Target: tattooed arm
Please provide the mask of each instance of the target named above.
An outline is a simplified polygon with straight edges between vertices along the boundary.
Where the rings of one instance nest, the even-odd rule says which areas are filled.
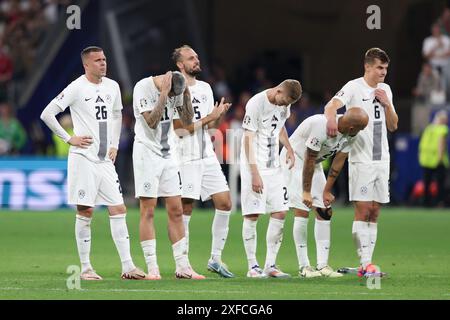
[[[190,93],[188,88],[186,85],[186,88],[183,94],[183,102],[182,106],[177,106],[177,110],[178,112],[183,125],[188,126],[192,124],[192,120],[194,115],[193,107],[192,106]]]
[[[161,89],[160,96],[154,109],[150,111],[145,111],[141,113],[149,127],[153,129],[157,129],[156,128],[160,122],[162,117],[165,110],[165,105],[167,101],[168,95],[171,89],[171,85],[172,73],[169,71],[163,76],[161,84]]]
[[[314,150],[307,148],[304,156],[303,171],[303,202],[308,208],[312,208],[312,199],[311,190],[312,180],[315,168],[315,163],[317,156],[319,152]]]
[[[332,202],[333,202],[335,197],[334,196],[331,192],[331,190],[344,164],[346,159],[347,159],[348,153],[340,152],[338,152],[335,157],[333,161],[330,169],[328,175],[326,184],[323,193],[323,199],[325,206],[330,206]]]

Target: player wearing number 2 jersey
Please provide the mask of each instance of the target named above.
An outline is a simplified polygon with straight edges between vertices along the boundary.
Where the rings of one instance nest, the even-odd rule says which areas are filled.
[[[242,235],[249,265],[248,277],[274,277],[285,278],[290,276],[280,271],[275,264],[276,259],[282,240],[285,215],[289,209],[287,185],[284,180],[281,170],[279,156],[279,141],[283,144],[287,151],[286,161],[290,162],[290,167],[294,166],[294,153],[289,141],[284,124],[290,113],[291,104],[299,100],[302,92],[300,83],[295,80],[285,80],[276,87],[261,92],[252,97],[247,104],[242,126],[245,130],[243,137],[240,159],[241,175],[241,195],[242,213],[244,217]],[[260,268],[256,258],[256,249],[257,237],[256,226],[259,215],[271,213],[266,239],[267,251],[264,271]]]
[[[140,239],[148,269],[148,276],[152,279],[157,280],[161,278],[156,257],[156,243],[154,225],[154,210],[157,204],[157,197],[164,197],[169,219],[168,226],[170,239],[176,264],[176,270],[175,274],[177,278],[200,279],[205,278],[193,271],[188,260],[187,245],[182,217],[182,205],[181,201],[182,183],[181,177],[174,153],[173,146],[174,135],[172,122],[174,118],[180,118],[182,122],[188,125],[192,123],[193,111],[189,93],[184,76],[179,72],[168,71],[166,74],[142,79],[134,87],[133,98],[134,114],[136,119],[135,132],[135,140],[133,148],[133,161],[136,197],[140,199]]]
[[[88,47],[82,51],[81,56],[85,73],[64,89],[42,112],[41,118],[54,133],[66,142],[71,145],[68,160],[68,202],[77,206],[77,213],[75,227],[77,246],[82,268],[82,272],[80,276],[81,280],[103,280],[92,268],[90,260],[91,223],[94,205],[104,205],[108,206],[112,236],[120,256],[122,264],[122,279],[146,279],[146,274],[134,266],[130,253],[129,237],[125,219],[126,213],[126,208],[123,202],[119,180],[113,164],[116,158],[118,148],[122,118],[121,112],[122,108],[121,94],[118,84],[114,81],[105,77],[106,73],[106,58],[101,47]],[[55,116],[66,109],[69,106],[74,127],[74,136],[70,136],[60,125]]]
[[[347,109],[358,105],[364,109],[369,116],[369,122],[366,128],[357,135],[353,148],[349,155],[349,188],[350,200],[354,202],[355,214],[355,220],[353,224],[353,235],[362,267],[360,274],[374,272],[374,267],[371,263],[377,235],[377,221],[380,211],[381,204],[389,202],[389,174],[390,160],[387,136],[387,131],[394,132],[397,128],[398,118],[393,105],[393,97],[390,87],[384,82],[389,62],[389,57],[384,51],[378,48],[372,48],[366,52],[364,62],[365,73],[363,77],[348,82],[325,107],[325,114],[327,118],[327,134],[335,137],[337,132],[336,117],[336,110],[345,105]]]

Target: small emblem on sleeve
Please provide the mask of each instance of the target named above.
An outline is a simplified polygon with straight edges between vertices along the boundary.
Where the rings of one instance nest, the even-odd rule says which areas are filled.
[[[251,120],[250,116],[248,115],[247,114],[244,118],[243,123],[246,125],[250,124]]]
[[[340,90],[342,91],[336,92],[338,93],[334,96],[341,97],[344,95],[344,91]]]
[[[64,92],[62,92],[57,96],[57,100],[62,100],[64,97]]]

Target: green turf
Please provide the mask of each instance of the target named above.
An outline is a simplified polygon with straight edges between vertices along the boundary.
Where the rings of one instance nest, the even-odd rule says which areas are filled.
[[[211,210],[196,210],[191,221],[191,240],[190,261],[196,270],[205,274],[208,279],[203,281],[181,280],[174,279],[174,263],[167,235],[167,220],[165,212],[161,210],[156,213],[157,245],[158,261],[163,279],[159,281],[120,281],[120,262],[110,235],[108,218],[104,209],[97,212],[93,223],[91,261],[99,274],[105,278],[102,282],[81,282],[81,290],[68,290],[66,284],[68,265],[79,265],[74,236],[74,214],[71,210],[50,212],[13,212],[2,210],[0,217],[0,299],[236,299],[450,299],[450,212],[443,210],[403,209],[384,208],[379,223],[378,239],[374,260],[390,276],[381,280],[380,289],[368,289],[365,282],[351,274],[338,279],[301,279],[297,277],[297,260],[292,235],[292,214],[287,219],[284,239],[277,262],[283,271],[291,273],[294,277],[290,279],[249,279],[245,277],[247,266],[241,235],[242,216],[236,213],[231,217],[228,241],[222,257],[237,277],[233,279],[223,279],[206,271],[206,263],[209,257],[211,237],[210,232],[213,215]],[[337,208],[333,219],[330,264],[335,267],[356,266],[357,260],[351,237],[352,218],[353,214],[351,208]],[[138,238],[138,210],[131,209],[128,216],[128,223],[134,260],[138,266],[144,267],[144,261]],[[260,264],[264,263],[267,217],[263,217],[258,225],[258,257]],[[313,238],[313,222],[311,217],[309,228],[309,253],[311,262],[315,263],[315,248]]]

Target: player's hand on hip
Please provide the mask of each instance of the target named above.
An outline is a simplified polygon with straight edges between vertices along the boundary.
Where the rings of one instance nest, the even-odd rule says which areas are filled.
[[[263,191],[263,181],[260,175],[259,174],[255,174],[253,175],[252,176],[252,190],[257,193],[262,193]]]
[[[169,71],[165,74],[164,74],[162,79],[161,86],[161,93],[164,93],[166,96],[170,92],[172,83],[172,73],[173,72]]]
[[[313,202],[312,196],[310,192],[305,192],[304,190],[303,195],[303,203],[309,208],[313,207],[312,206],[312,202]]]
[[[390,104],[389,99],[385,91],[381,89],[376,89],[375,92],[375,97],[382,105],[384,107],[388,106]]]
[[[338,133],[337,127],[337,123],[335,119],[332,119],[327,121],[327,135],[331,137],[333,137],[337,136],[337,131]]]
[[[117,157],[118,149],[114,148],[110,148],[108,154],[109,159],[111,159],[114,164]]]
[[[333,203],[335,199],[334,195],[330,192],[328,191],[324,191],[323,196],[323,201],[325,206],[328,207]]]
[[[289,164],[289,167],[287,168],[291,169],[294,166],[295,162],[295,157],[293,149],[291,148],[292,149],[288,149],[286,155],[286,164]]]
[[[87,149],[93,142],[93,140],[91,136],[73,136],[68,140],[68,144],[72,145],[70,146],[75,146],[83,149]]]

